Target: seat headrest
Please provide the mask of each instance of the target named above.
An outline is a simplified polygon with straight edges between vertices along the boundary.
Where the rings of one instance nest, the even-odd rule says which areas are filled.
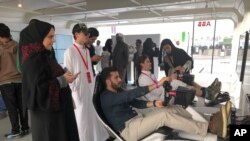
[[[102,83],[101,78],[101,74],[99,74],[101,73],[97,74],[95,82],[94,95],[98,95],[99,98],[100,96],[100,94],[104,91],[105,87],[106,86]]]

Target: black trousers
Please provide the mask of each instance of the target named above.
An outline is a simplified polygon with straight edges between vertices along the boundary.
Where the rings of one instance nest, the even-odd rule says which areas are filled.
[[[139,86],[138,82],[139,76],[140,73],[138,71],[136,62],[134,60],[134,84],[137,86]]]
[[[10,122],[11,122],[12,129],[12,133],[19,133],[20,131],[20,126],[21,124],[21,130],[25,130],[29,129],[28,122],[28,115],[27,110],[25,111],[23,111],[22,104],[22,84],[20,83],[12,83],[8,84],[5,84],[0,86],[1,91],[2,93],[3,99],[6,105],[7,110],[8,110]],[[19,123],[20,120],[20,124]]]

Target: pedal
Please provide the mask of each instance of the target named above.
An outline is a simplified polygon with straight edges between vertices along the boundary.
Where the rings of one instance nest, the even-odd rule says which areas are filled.
[[[235,125],[236,123],[236,108],[231,108],[231,118],[230,116],[231,120],[231,124]]]

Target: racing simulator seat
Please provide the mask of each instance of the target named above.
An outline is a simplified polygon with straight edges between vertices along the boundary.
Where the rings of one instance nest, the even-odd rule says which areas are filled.
[[[100,122],[101,122],[108,132],[110,137],[107,141],[125,141],[120,135],[113,130],[107,121],[102,110],[100,103],[100,95],[105,88],[100,79],[100,75],[99,73],[96,77],[96,79],[93,97],[92,101],[97,114],[97,117]],[[164,128],[161,128],[149,135],[142,139],[141,141],[157,141],[176,140],[206,140],[206,137],[197,136],[192,134],[192,135],[187,133],[173,130],[167,127],[162,127]],[[201,117],[196,111],[191,108],[187,107],[186,109],[190,112],[196,117]],[[214,136],[212,140],[209,141],[216,141],[218,137]]]

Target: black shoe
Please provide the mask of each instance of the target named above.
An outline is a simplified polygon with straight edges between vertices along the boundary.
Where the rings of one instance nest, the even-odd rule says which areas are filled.
[[[13,132],[9,133],[8,133],[4,135],[7,139],[12,139],[21,138],[22,136],[20,132],[16,133],[11,133]]]
[[[25,129],[27,130],[22,130],[21,132],[21,136],[24,136],[29,134],[30,133],[29,129]]]
[[[132,84],[132,86],[136,86],[136,84]]]
[[[223,102],[226,102],[230,100],[230,97],[228,93],[226,92],[224,93],[218,93],[218,94],[215,99],[216,100],[211,101],[208,103],[206,103],[206,106],[213,106],[219,104]],[[230,107],[228,106],[227,110],[228,108],[227,113],[229,116],[228,112],[229,113],[231,106],[230,104]]]

